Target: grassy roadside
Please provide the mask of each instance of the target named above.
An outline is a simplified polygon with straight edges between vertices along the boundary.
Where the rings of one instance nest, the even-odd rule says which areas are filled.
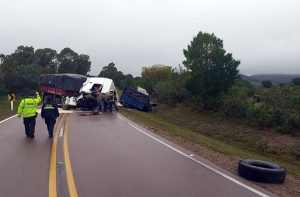
[[[1,121],[16,114],[17,114],[18,104],[19,106],[20,101],[19,99],[15,100],[11,106],[11,101],[8,101],[8,97],[3,96],[1,97],[0,98],[0,121]],[[11,107],[13,104],[13,110],[11,110]]]
[[[204,113],[194,112],[190,109],[180,107],[172,108],[165,107],[160,105],[155,112],[149,113],[142,112],[125,108],[121,108],[120,113],[126,117],[134,121],[143,125],[157,134],[164,137],[176,139],[182,143],[188,142],[193,144],[193,146],[201,145],[215,152],[233,157],[236,156],[243,159],[258,159],[276,163],[286,168],[287,174],[292,175],[295,179],[300,179],[300,162],[293,150],[299,147],[273,147],[269,146],[266,140],[261,137],[260,132],[263,131],[226,121],[220,117],[213,113]],[[197,149],[193,150],[197,152]]]

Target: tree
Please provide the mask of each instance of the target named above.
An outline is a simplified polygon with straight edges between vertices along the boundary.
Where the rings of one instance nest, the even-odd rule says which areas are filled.
[[[40,75],[39,70],[39,66],[35,64],[31,64],[23,67],[18,67],[15,72],[6,73],[3,79],[6,87],[11,93],[23,93],[25,94],[32,90],[36,90],[38,89],[39,77]]]
[[[0,67],[4,61],[5,55],[1,53],[0,56]]]
[[[60,65],[59,65],[58,69],[58,73],[76,73],[77,69],[77,66],[74,62],[73,64],[74,60],[78,57],[78,54],[69,48],[64,48],[60,53],[58,56],[58,60]]]
[[[160,64],[156,64],[150,67],[143,67],[142,70],[141,76],[142,76],[141,80],[138,80],[138,85],[142,87],[147,90],[150,94],[153,92],[153,86],[158,83],[162,81],[170,81],[172,76],[172,68],[169,66],[164,65]]]
[[[295,78],[290,81],[296,86],[300,86],[300,78]]]
[[[119,87],[120,89],[124,89],[126,85],[127,86],[132,87],[134,86],[134,81],[135,81],[133,76],[130,74],[124,76],[126,77],[120,81],[120,85]]]
[[[27,46],[25,47],[21,45],[21,46],[18,47],[16,51],[15,49],[15,53],[12,54],[14,59],[16,60],[16,64],[20,66],[28,65],[33,63],[34,59],[34,48],[32,46],[30,47]]]
[[[1,73],[1,71],[0,72],[0,95],[7,95],[5,94],[9,93],[5,85],[4,80],[4,74]],[[0,66],[0,71],[1,69],[1,68]]]
[[[125,78],[124,74],[120,71],[117,71],[117,74],[116,72],[112,79],[117,87],[121,87],[120,86],[121,81]]]
[[[241,90],[242,91],[247,94],[248,97],[252,97],[254,94],[256,89],[255,87],[250,81],[244,80],[240,78],[238,79],[237,79],[234,86],[240,88]]]
[[[39,49],[35,51],[34,57],[35,61],[38,65],[42,67],[43,71],[41,72],[46,73],[57,73],[58,66],[57,55],[57,51],[49,48],[44,48],[46,49]]]
[[[262,80],[261,83],[262,87],[269,88],[271,88],[273,85],[271,81],[269,80]]]
[[[76,57],[74,61],[75,65],[75,67],[77,67],[76,73],[79,74],[83,75],[87,75],[87,73],[91,71],[91,61],[89,59],[91,58],[87,55],[81,54],[80,55]]]
[[[194,37],[187,49],[184,49],[183,52],[186,59],[183,63],[187,69],[191,72],[191,76],[187,79],[186,83],[186,87],[192,94],[197,100],[202,100],[204,109],[210,108],[207,103],[212,101],[215,102],[222,94],[227,92],[228,90],[234,83],[238,73],[237,67],[240,65],[240,61],[233,59],[232,54],[226,52],[223,48],[223,41],[215,36],[214,34],[203,33],[200,31],[196,37]]]
[[[112,79],[117,72],[118,72],[116,66],[115,68],[115,64],[112,62],[107,65],[109,66],[105,66],[101,69],[103,70],[99,73],[98,77],[104,77]]]
[[[156,64],[150,67],[143,67],[142,70],[142,74],[141,72],[142,78],[143,78],[147,77],[157,82],[160,81],[164,80],[165,81],[169,81],[171,78],[172,72],[172,68],[169,66],[164,65],[160,64]]]

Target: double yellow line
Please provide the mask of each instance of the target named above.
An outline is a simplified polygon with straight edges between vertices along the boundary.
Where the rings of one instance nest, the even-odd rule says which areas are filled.
[[[64,129],[65,129],[63,140],[63,147],[65,166],[66,170],[67,180],[70,196],[71,197],[78,197],[76,188],[72,171],[70,159],[69,154],[67,137],[68,127],[68,123],[70,116],[70,114],[63,114],[63,115],[60,119],[58,124],[57,124],[53,140],[52,148],[51,153],[50,163],[49,182],[49,197],[57,197],[57,185],[56,181],[57,167],[56,155],[57,151],[57,145],[59,133],[63,120],[66,118]]]

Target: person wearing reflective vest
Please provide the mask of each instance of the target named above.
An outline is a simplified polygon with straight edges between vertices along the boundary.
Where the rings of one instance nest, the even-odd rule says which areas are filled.
[[[22,114],[23,118],[23,123],[25,127],[25,132],[26,136],[31,138],[35,138],[35,134],[34,136],[35,130],[36,120],[37,114],[36,109],[37,111],[37,106],[41,101],[41,97],[40,97],[38,92],[34,93],[35,92],[30,92],[28,97],[22,100],[19,105],[18,110],[18,117],[20,118]],[[35,99],[35,95],[36,93],[36,97]]]
[[[113,109],[113,106],[117,112],[118,111],[119,111],[117,106],[116,103],[117,101],[116,92],[112,90],[110,90],[107,98],[107,101],[109,105],[109,109],[111,113]]]
[[[48,135],[49,133],[49,138],[53,138],[53,134],[54,126],[56,122],[57,117],[59,117],[59,113],[58,108],[56,103],[52,101],[52,97],[50,96],[48,96],[46,101],[42,106],[41,112],[41,116],[44,120],[45,118],[45,124],[47,125]]]

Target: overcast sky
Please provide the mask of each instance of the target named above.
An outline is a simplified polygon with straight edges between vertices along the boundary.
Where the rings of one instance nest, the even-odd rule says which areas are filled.
[[[212,34],[223,40],[224,48],[227,53],[232,53],[234,58],[241,61],[239,68],[240,73],[249,75],[262,73],[279,74],[300,74],[300,0],[109,0],[105,1],[99,0],[46,0],[0,0],[0,53],[7,55],[14,53],[18,46],[33,46],[35,50],[46,48],[55,49],[58,53],[67,46],[79,54],[88,54],[92,63],[90,75],[98,75],[103,67],[107,66],[110,62],[114,62],[118,70],[134,76],[140,76],[142,67],[149,67],[155,64],[160,64],[175,67],[183,62],[184,58],[183,51],[199,31]]]

